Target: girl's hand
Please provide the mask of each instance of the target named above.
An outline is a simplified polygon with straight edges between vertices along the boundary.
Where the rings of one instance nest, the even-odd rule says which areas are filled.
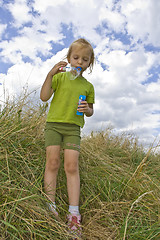
[[[87,115],[88,117],[93,115],[93,104],[92,104],[89,103],[88,105],[87,101],[81,101],[81,103],[82,104],[78,105],[78,109],[76,109],[80,112],[81,112],[85,113],[86,117]]]
[[[50,71],[48,74],[52,76],[53,76],[58,73],[63,71],[59,70],[61,68],[65,67],[67,64],[67,62],[63,61],[61,61],[55,65]]]

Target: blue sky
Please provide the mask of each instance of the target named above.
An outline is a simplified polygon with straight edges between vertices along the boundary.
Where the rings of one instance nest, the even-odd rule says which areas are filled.
[[[160,96],[160,20],[159,16],[160,8],[160,1],[154,0],[88,0],[58,0],[13,0],[3,1],[0,2],[0,84],[0,104],[4,103],[8,94],[11,99],[14,96],[18,96],[27,84],[29,92],[36,89],[37,93],[34,98],[39,98],[39,91],[47,73],[58,61],[63,60],[72,41],[80,37],[84,37],[93,45],[96,57],[96,62],[92,74],[85,73],[85,77],[94,85],[96,94],[95,113],[92,118],[86,118],[86,124],[83,130],[84,135],[93,130],[97,131],[103,130],[111,124],[117,133],[125,132],[132,133],[138,136],[140,141],[147,146],[153,142],[156,136],[156,143],[158,143],[160,138],[160,106],[159,102]],[[7,94],[4,97],[4,87]]]

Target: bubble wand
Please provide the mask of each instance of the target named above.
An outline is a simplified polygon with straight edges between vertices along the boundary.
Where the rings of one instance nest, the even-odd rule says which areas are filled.
[[[82,68],[80,67],[74,67],[66,66],[64,67],[60,67],[59,70],[61,71],[70,72],[70,80],[73,80],[77,78],[80,74],[82,70]]]

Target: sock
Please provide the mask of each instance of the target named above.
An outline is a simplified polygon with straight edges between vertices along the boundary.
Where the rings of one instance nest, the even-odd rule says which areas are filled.
[[[52,209],[56,211],[56,206],[55,202],[49,202],[51,203],[47,203],[50,210],[52,211]]]
[[[48,209],[56,216],[58,216],[58,212],[56,210],[56,206],[55,202],[52,202],[48,203],[47,201]]]
[[[56,210],[56,206],[55,202],[50,203],[51,206]]]
[[[71,214],[75,214],[78,215],[79,213],[79,206],[73,206],[69,205],[69,211]]]

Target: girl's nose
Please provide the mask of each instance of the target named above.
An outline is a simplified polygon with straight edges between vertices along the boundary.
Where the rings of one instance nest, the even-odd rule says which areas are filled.
[[[78,60],[78,64],[82,64],[82,59],[80,57]]]

